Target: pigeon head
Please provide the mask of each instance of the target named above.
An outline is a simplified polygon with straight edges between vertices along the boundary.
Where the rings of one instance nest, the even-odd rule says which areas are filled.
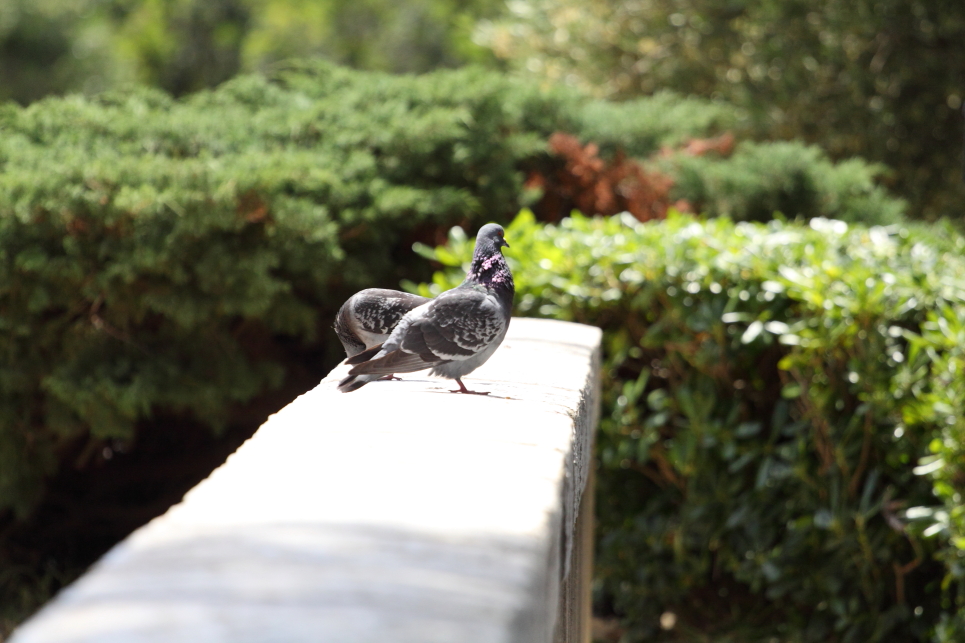
[[[505,234],[504,229],[499,225],[494,223],[490,223],[485,225],[478,231],[476,241],[476,253],[482,247],[487,247],[491,248],[490,253],[497,252],[500,247],[510,247],[504,238]]]

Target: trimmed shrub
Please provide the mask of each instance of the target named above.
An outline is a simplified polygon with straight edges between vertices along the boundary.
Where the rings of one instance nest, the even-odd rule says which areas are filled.
[[[523,188],[525,177],[540,170],[547,175],[566,164],[546,146],[553,132],[568,132],[618,156],[622,148],[641,155],[715,133],[732,122],[727,107],[665,94],[625,104],[606,104],[559,91],[547,92],[478,69],[408,77],[356,72],[325,65],[292,63],[270,76],[243,76],[215,90],[177,100],[151,90],[46,100],[25,108],[0,106],[0,344],[8,360],[0,385],[0,507],[27,514],[62,455],[80,443],[132,438],[138,421],[153,416],[186,417],[216,427],[224,425],[235,408],[290,379],[293,367],[321,373],[339,354],[325,327],[343,299],[361,287],[392,286],[427,269],[411,259],[412,241],[441,241],[449,226],[504,220],[539,195]],[[815,202],[834,201],[840,182],[819,185]],[[875,198],[847,202],[852,210],[867,212]],[[606,188],[616,193],[625,187],[616,182]],[[714,195],[700,202],[713,210]]]
[[[448,227],[506,220],[536,195],[522,188],[529,171],[554,164],[546,144],[553,131],[590,132],[612,149],[620,133],[604,127],[611,118],[634,124],[627,147],[644,150],[711,133],[724,111],[704,101],[682,100],[679,117],[639,122],[648,102],[607,106],[562,92],[546,92],[493,73],[469,69],[412,77],[357,72],[322,64],[291,63],[269,76],[242,76],[215,90],[176,100],[152,90],[45,100],[26,108],[0,105],[0,344],[6,359],[0,379],[0,507],[26,516],[41,494],[43,478],[62,466],[88,466],[105,440],[132,440],[138,422],[154,416],[221,427],[247,403],[292,380],[294,373],[322,375],[339,357],[339,345],[327,328],[339,304],[354,291],[371,286],[395,287],[401,278],[427,278],[429,268],[411,256],[412,241],[441,241]],[[78,452],[86,454],[80,461],[60,462]]]
[[[890,196],[874,181],[884,170],[883,166],[870,164],[860,159],[852,159],[834,164],[821,149],[798,142],[755,143],[747,142],[738,145],[732,156],[722,158],[716,155],[676,154],[659,165],[676,180],[672,196],[692,203],[694,211],[716,216],[726,216],[738,221],[769,221],[777,211],[790,218],[801,217],[808,219],[818,216],[868,224],[892,224],[900,220],[905,209],[903,202]]]
[[[735,129],[738,125],[737,111],[732,105],[683,95],[668,91],[662,91],[648,97],[618,102],[592,101],[582,110],[579,127],[575,131],[586,141],[596,143],[607,156],[620,151],[632,157],[642,158],[649,156],[663,148],[683,145],[690,137]]]
[[[342,299],[364,286],[397,284],[400,276],[419,274],[407,257],[413,239],[436,226],[506,218],[519,204],[521,161],[543,153],[546,135],[566,122],[563,102],[488,74],[467,71],[419,79],[359,74],[323,65],[288,68],[272,78],[249,76],[179,102],[153,91],[46,100],[24,109],[6,105],[0,113],[0,341],[5,357],[0,386],[0,504],[25,516],[38,498],[43,478],[59,467],[58,454],[77,441],[131,440],[138,420],[161,415],[222,427],[239,405],[280,386],[296,367],[322,369],[336,360],[336,343],[327,328]]]
[[[592,101],[561,90],[549,92],[487,72],[469,69],[409,78],[357,72],[325,65],[292,63],[267,76],[242,76],[214,90],[177,100],[151,90],[46,100],[27,107],[0,105],[0,349],[6,357],[0,379],[0,527],[29,514],[43,494],[45,480],[58,471],[89,471],[101,463],[105,445],[131,451],[140,426],[248,427],[320,376],[342,356],[329,325],[340,303],[363,287],[395,287],[402,278],[428,278],[428,266],[412,259],[413,241],[439,243],[453,224],[473,228],[486,221],[504,221],[541,195],[525,186],[527,176],[554,176],[572,160],[555,154],[547,143],[556,131],[572,134],[583,161],[602,167],[598,180],[577,184],[602,205],[627,199],[625,178],[638,181],[630,203],[666,196],[665,182],[654,183],[623,150],[642,157],[664,148],[704,149],[691,139],[719,134],[732,122],[729,107],[667,94],[622,105]],[[851,187],[842,181],[819,184],[815,203],[832,203]],[[850,210],[872,213],[876,200],[867,194],[847,203]],[[761,188],[768,203],[779,201],[780,181]],[[43,573],[59,582],[69,576],[54,566]],[[701,202],[710,211],[719,211],[712,197]],[[19,591],[0,587],[2,597]],[[0,538],[0,562],[7,553]]]
[[[671,640],[675,633],[660,632],[659,617],[665,610],[677,614],[678,628],[749,641],[828,642],[959,640],[965,631],[954,617],[963,604],[963,431],[965,316],[965,239],[948,229],[855,226],[818,217],[807,223],[736,223],[726,218],[703,220],[677,214],[662,222],[641,223],[628,215],[591,219],[576,215],[555,226],[542,226],[525,212],[506,230],[517,288],[517,313],[590,323],[605,329],[604,408],[598,440],[598,607],[622,614],[628,640]],[[459,282],[473,243],[455,229],[445,250],[419,252],[449,267],[417,290],[430,296]]]

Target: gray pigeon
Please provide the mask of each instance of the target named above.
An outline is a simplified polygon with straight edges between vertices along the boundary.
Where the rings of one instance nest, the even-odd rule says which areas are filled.
[[[488,394],[468,390],[460,379],[487,361],[505,337],[510,320],[515,289],[512,275],[500,249],[509,245],[504,239],[504,229],[496,224],[487,224],[479,230],[470,270],[461,284],[407,313],[382,345],[361,352],[346,360],[353,367],[337,387],[341,392],[351,392],[386,374],[418,371],[430,368],[432,374],[456,380],[460,388],[450,392]]]
[[[348,357],[382,344],[405,314],[430,300],[417,295],[388,289],[371,288],[360,291],[348,299],[341,307],[336,317],[334,329],[342,344]]]

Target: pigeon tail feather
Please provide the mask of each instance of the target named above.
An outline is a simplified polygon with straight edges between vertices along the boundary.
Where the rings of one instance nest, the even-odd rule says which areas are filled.
[[[395,350],[375,359],[364,362],[353,367],[350,371],[351,375],[372,374],[381,375],[399,373],[416,372],[430,367],[431,363],[426,361],[419,355],[406,352],[402,350]]]
[[[376,356],[382,348],[383,344],[378,344],[378,345],[356,354],[345,360],[346,364],[353,365],[361,364],[370,360]]]
[[[372,375],[360,374],[358,375],[349,375],[341,380],[338,385],[337,390],[344,393],[355,391],[372,381],[379,379],[382,375]]]

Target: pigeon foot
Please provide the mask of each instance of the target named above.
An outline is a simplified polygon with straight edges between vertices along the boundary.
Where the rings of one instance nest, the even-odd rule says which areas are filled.
[[[463,382],[459,378],[455,378],[455,381],[459,384],[460,388],[456,390],[451,390],[448,392],[453,393],[474,394],[477,395],[488,395],[491,393],[487,391],[472,391],[466,388]]]

